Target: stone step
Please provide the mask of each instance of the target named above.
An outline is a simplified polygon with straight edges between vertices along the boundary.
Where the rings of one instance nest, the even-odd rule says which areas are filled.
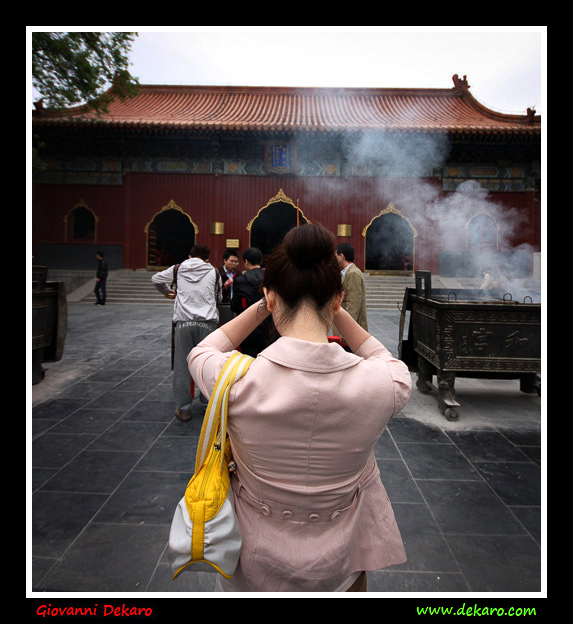
[[[153,271],[139,270],[121,270],[110,273],[107,284],[107,303],[143,305],[172,305],[172,301],[168,300],[159,293],[151,282]],[[377,309],[395,309],[402,302],[405,288],[414,286],[414,277],[374,275],[365,274],[366,295],[368,308]],[[96,299],[92,287],[80,301],[87,303],[95,303]]]
[[[106,304],[162,305],[173,305],[173,301],[166,298],[160,293],[157,290],[151,281],[151,277],[155,272],[143,270],[119,270],[121,271],[110,272],[107,283],[107,295]],[[95,303],[96,299],[92,289],[81,301],[85,303]]]
[[[155,271],[140,270],[122,270],[110,272],[107,285],[107,304],[160,305],[173,305],[172,301],[167,299],[159,293],[150,280]],[[395,310],[402,304],[405,288],[416,286],[414,276],[376,275],[364,274],[366,290],[367,309],[377,310]],[[480,278],[464,279],[446,278],[436,275],[432,275],[432,284],[434,288],[477,288],[480,282]],[[96,299],[93,292],[94,282],[93,278],[67,296],[69,301],[80,301],[86,303],[95,303]],[[531,290],[540,290],[539,281],[524,280],[524,285],[529,285]],[[55,275],[52,279],[59,279]]]
[[[404,292],[405,288],[414,286],[415,280],[413,276],[380,275],[365,274],[366,300],[367,309],[372,310],[395,310],[403,303]]]

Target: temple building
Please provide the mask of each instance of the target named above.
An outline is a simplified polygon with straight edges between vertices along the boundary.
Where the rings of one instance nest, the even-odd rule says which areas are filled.
[[[507,115],[488,109],[472,96],[466,77],[454,76],[452,89],[345,89],[142,85],[138,96],[113,103],[101,118],[79,107],[63,112],[45,110],[38,102],[31,123],[44,168],[34,172],[32,203],[32,240],[35,262],[57,269],[92,269],[96,250],[104,250],[110,269],[158,269],[182,260],[194,243],[208,245],[215,266],[227,247],[241,251],[255,245],[268,255],[291,227],[308,222],[321,223],[333,232],[338,242],[349,241],[356,249],[356,264],[365,272],[399,274],[424,269],[446,276],[474,276],[492,263],[513,262],[511,271],[529,276],[541,251],[541,119],[531,108],[523,115]]]

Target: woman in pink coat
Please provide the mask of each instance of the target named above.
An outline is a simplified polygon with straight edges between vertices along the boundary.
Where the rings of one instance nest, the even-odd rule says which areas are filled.
[[[281,337],[259,355],[245,376],[231,387],[228,426],[237,470],[232,480],[236,510],[244,537],[238,567],[232,579],[218,578],[216,591],[299,592],[366,591],[366,572],[406,561],[402,540],[372,450],[389,420],[402,409],[409,397],[412,382],[407,367],[354,321],[340,306],[343,295],[332,235],[320,225],[305,225],[292,229],[268,261],[263,282],[265,298],[203,340],[187,357],[191,372],[202,392],[209,397],[218,375],[231,352],[271,313]],[[333,320],[354,352],[348,353],[327,338]]]

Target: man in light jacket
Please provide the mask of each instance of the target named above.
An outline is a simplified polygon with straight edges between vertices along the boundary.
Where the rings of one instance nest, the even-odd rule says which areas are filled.
[[[342,288],[344,292],[344,297],[342,302],[342,306],[362,328],[368,331],[365,285],[363,273],[354,263],[355,253],[354,247],[349,243],[341,243],[336,250],[336,254],[342,277]]]
[[[191,377],[186,360],[190,350],[200,342],[217,327],[219,316],[217,305],[222,299],[221,279],[218,272],[209,262],[210,251],[206,246],[196,245],[191,249],[188,260],[153,275],[151,279],[156,288],[167,297],[175,300],[173,317],[174,327],[173,391],[176,405],[175,413],[180,420],[187,421],[192,417]]]

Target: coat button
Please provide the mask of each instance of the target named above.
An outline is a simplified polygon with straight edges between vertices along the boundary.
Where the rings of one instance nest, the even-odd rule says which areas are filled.
[[[261,508],[261,513],[265,516],[270,516],[271,512],[270,508],[266,505],[262,505]]]
[[[289,510],[286,510],[282,512],[282,515],[283,519],[289,519],[293,517],[293,512]]]
[[[315,513],[311,513],[308,518],[311,521],[315,521],[319,520],[320,517],[319,514]]]

